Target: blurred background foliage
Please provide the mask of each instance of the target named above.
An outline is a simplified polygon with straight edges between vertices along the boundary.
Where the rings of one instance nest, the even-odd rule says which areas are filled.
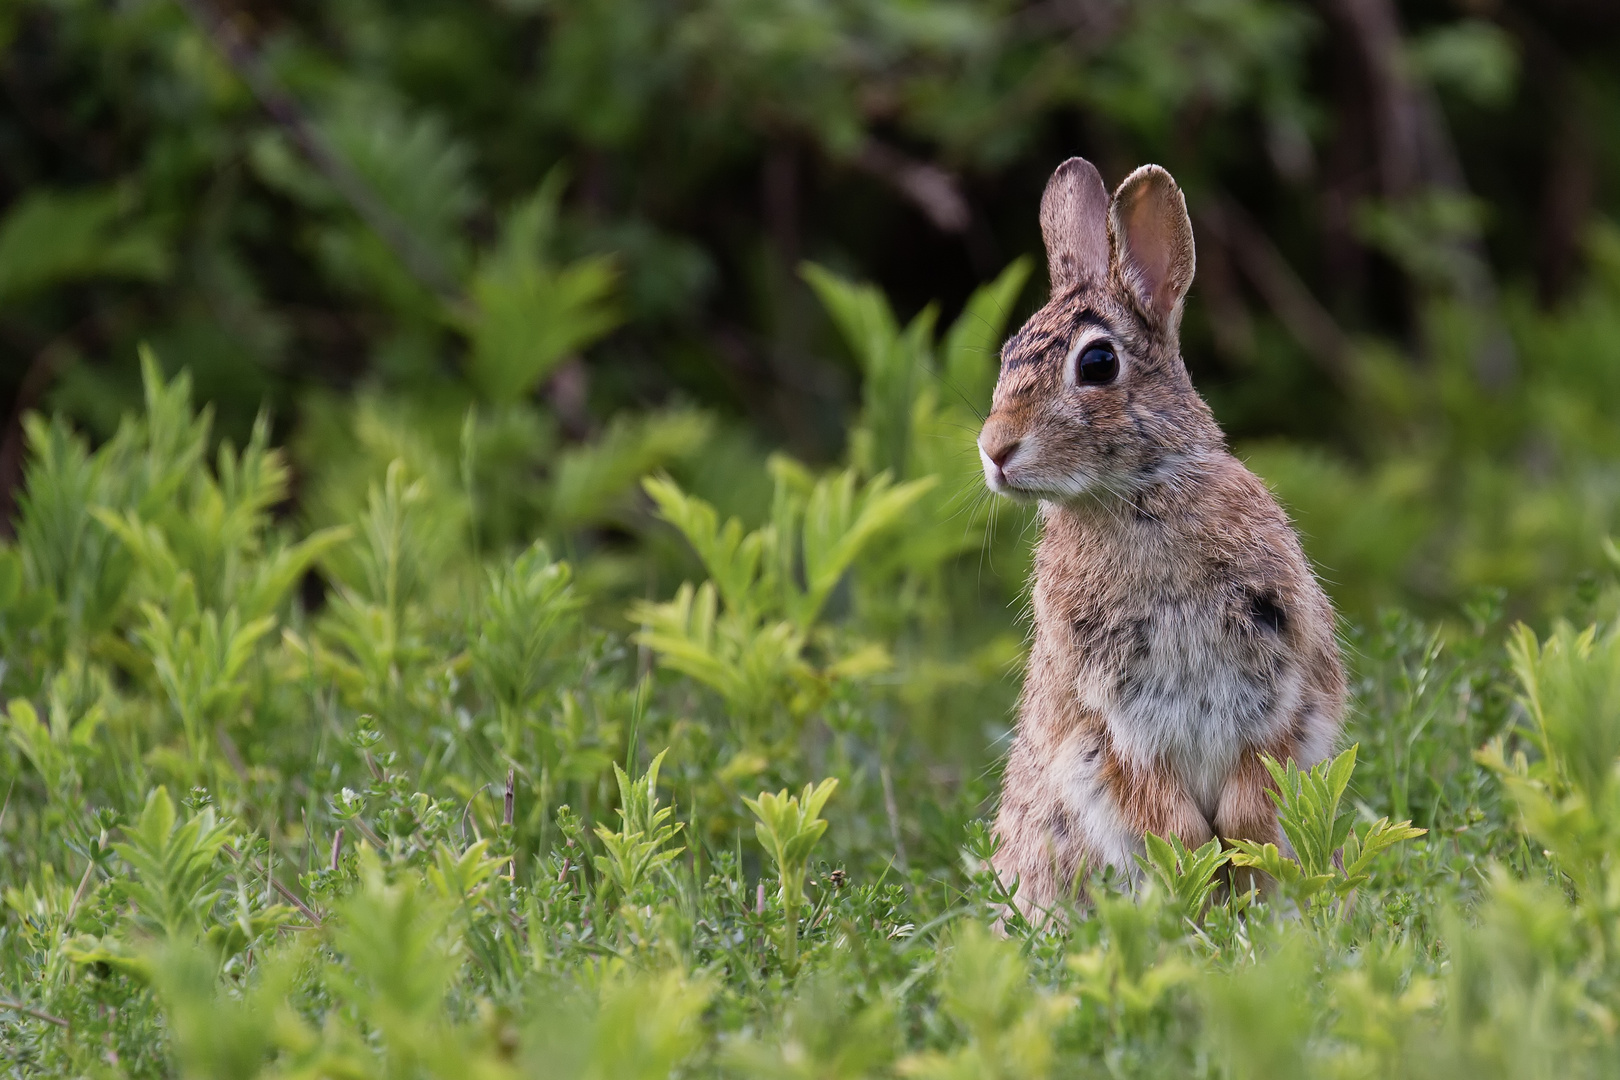
[[[1514,612],[1546,613],[1602,561],[1595,540],[1620,522],[1616,413],[1620,410],[1620,140],[1620,11],[1598,0],[1036,0],[696,0],[674,3],[543,0],[269,3],[246,0],[10,0],[0,8],[0,401],[11,401],[0,448],[0,492],[9,518],[22,474],[26,411],[59,412],[99,441],[140,398],[139,343],[168,371],[188,370],[216,418],[214,435],[243,443],[266,405],[276,440],[292,444],[289,510],[321,525],[349,517],[390,460],[479,476],[472,518],[486,546],[544,536],[622,592],[665,592],[687,569],[674,545],[647,536],[650,516],[632,481],[660,467],[731,514],[768,504],[762,457],[777,449],[814,464],[838,459],[863,397],[862,331],[818,303],[806,261],[880,288],[903,323],[925,309],[953,319],[978,285],[1039,248],[1034,209],[1049,170],[1071,152],[1091,157],[1111,183],[1143,160],[1167,165],[1186,188],[1198,232],[1199,268],[1184,335],[1189,366],[1240,449],[1285,497],[1342,606],[1359,615],[1391,602],[1443,614],[1484,587],[1507,587]],[[1045,294],[1039,270],[995,299],[1013,323]],[[940,397],[983,398],[938,370]]]

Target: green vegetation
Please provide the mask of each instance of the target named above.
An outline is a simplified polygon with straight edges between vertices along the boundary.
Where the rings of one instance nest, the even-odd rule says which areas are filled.
[[[668,479],[646,481],[655,506],[697,554],[698,578],[666,602],[631,601],[629,625],[612,616],[614,574],[577,573],[541,546],[492,552],[478,543],[477,413],[469,413],[459,473],[450,461],[391,462],[345,519],[319,529],[276,520],[288,473],[264,432],[208,461],[209,417],[149,362],[146,409],[94,452],[60,422],[35,420],[16,543],[0,550],[6,687],[5,1053],[11,1070],[34,1075],[540,1075],[1045,1076],[1078,1071],[1130,1075],[1542,1075],[1553,1067],[1598,1076],[1614,1066],[1614,858],[1620,832],[1620,581],[1599,588],[1597,626],[1508,634],[1487,604],[1447,633],[1392,615],[1354,640],[1359,696],[1350,749],[1309,773],[1274,767],[1296,863],[1271,847],[1151,843],[1135,896],[1101,883],[1090,915],[990,936],[1005,887],[986,871],[988,776],[962,769],[934,736],[981,682],[1007,693],[1003,641],[975,645],[960,598],[979,580],[977,548],[930,473],[897,482],[856,463],[824,474],[775,458],[770,520],[750,532]],[[850,439],[852,463],[935,422],[940,405],[919,389],[909,409],[889,410],[875,393]],[[1280,884],[1267,898],[1224,886],[1227,862],[1262,869]],[[823,275],[819,287],[845,306],[872,296]],[[312,567],[331,588],[316,607],[298,589]],[[600,475],[635,474],[606,455],[637,450],[600,446]],[[968,448],[975,431],[960,423],[932,429]]]
[[[0,386],[14,398],[0,442],[0,1058],[10,1076],[1112,1077],[1599,1077],[1620,1073],[1620,547],[1620,163],[1611,150],[1620,36],[1609,4],[1234,0],[1057,3],[517,0],[228,4],[213,0],[22,0],[0,10]],[[1022,658],[1031,515],[985,494],[973,445],[1005,334],[1042,294],[1034,209],[1051,166],[1081,151],[1112,181],[1145,159],[1169,166],[1189,193],[1201,262],[1184,332],[1190,368],[1244,457],[1281,493],[1341,609],[1355,702],[1341,755],[1310,772],[1273,770],[1293,851],[1149,840],[1138,889],[1098,880],[1090,906],[1048,926],[1008,922],[987,823]]]

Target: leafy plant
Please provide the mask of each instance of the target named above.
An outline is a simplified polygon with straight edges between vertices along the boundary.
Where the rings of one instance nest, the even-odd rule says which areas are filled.
[[[470,281],[471,309],[461,320],[472,345],[467,366],[470,379],[485,400],[503,403],[529,394],[562,360],[610,331],[622,318],[613,296],[617,282],[613,259],[596,255],[559,268],[548,256],[556,226],[562,177],[553,173],[533,195],[512,209],[502,227],[499,243],[486,255]]]
[[[779,458],[772,463],[777,489],[770,523],[746,534],[735,517],[722,526],[715,508],[665,480],[648,480],[646,487],[665,517],[681,531],[702,560],[711,579],[698,587],[683,586],[671,602],[635,604],[631,616],[646,626],[638,640],[658,652],[664,664],[715,688],[751,730],[762,731],[774,706],[785,698],[790,715],[799,719],[819,704],[830,681],[873,675],[888,664],[881,649],[853,643],[819,670],[806,663],[803,655],[830,594],[866,549],[894,526],[931,485],[931,479],[894,485],[883,475],[861,485],[852,470],[816,481],[800,466]]]
[[[892,1002],[882,1000],[862,1004],[853,992],[854,988],[830,972],[810,980],[790,1005],[776,1038],[743,1037],[725,1046],[724,1061],[739,1073],[778,1080],[810,1080],[817,1077],[835,1077],[845,1080],[882,1076],[896,1057],[895,1018]]]
[[[757,799],[744,799],[745,803],[757,818],[756,835],[770,855],[777,871],[784,923],[782,933],[787,967],[790,973],[798,969],[799,911],[804,899],[804,885],[809,857],[829,825],[819,814],[838,786],[837,778],[827,778],[818,785],[807,784],[798,796],[789,796],[785,788],[774,795],[763,791]]]
[[[379,388],[312,406],[293,423],[299,453],[283,459],[269,418],[215,432],[202,377],[165,376],[150,353],[143,411],[86,438],[65,420],[31,417],[13,540],[0,542],[0,897],[0,1068],[22,1075],[237,1076],[1042,1076],[1599,1076],[1614,1073],[1617,806],[1613,721],[1620,578],[1573,579],[1557,623],[1502,633],[1514,596],[1487,592],[1438,625],[1399,611],[1348,631],[1354,749],[1308,770],[1270,763],[1283,836],[1274,847],[1145,839],[1138,876],[1090,875],[1083,906],[1030,926],[990,867],[998,841],[986,820],[1022,650],[1016,612],[1022,564],[997,561],[1022,543],[948,492],[974,472],[972,411],[994,378],[995,317],[1015,305],[1020,271],[1009,270],[943,335],[897,318],[878,292],[821,275],[856,361],[875,384],[839,460],[815,467],[757,454],[729,411],[669,407],[590,430],[566,401],[576,366],[556,366],[542,400],[472,401],[444,305],[341,199],[296,172],[278,195],[319,216],[308,241],[371,287],[405,276],[382,319],[408,320],[442,381],[409,405]],[[318,133],[346,147],[397,213],[420,207],[419,244],[453,276],[484,265],[478,223],[501,219],[459,137],[398,101],[368,137],[365,102],[322,101]],[[564,213],[542,254],[561,268],[589,251]],[[423,38],[424,57],[484,12],[466,7]],[[637,265],[624,258],[616,297],[635,305]],[[1598,446],[1604,425],[1578,410],[1572,423]],[[270,149],[242,166],[268,185]],[[1132,12],[1178,42],[1173,18]],[[632,19],[611,5],[567,18]],[[1252,894],[1240,886],[1262,872],[1280,883]],[[642,745],[666,748],[639,770]]]
[[[571,569],[568,564],[554,561],[543,545],[533,545],[507,568],[489,574],[484,613],[477,626],[470,651],[473,670],[495,701],[506,756],[515,760],[526,720],[531,723],[542,694],[551,689],[563,670],[573,637],[580,632],[578,614],[581,603],[571,588]]]
[[[1278,808],[1278,823],[1293,852],[1292,858],[1281,853],[1276,844],[1234,839],[1231,860],[1235,865],[1259,868],[1277,881],[1287,895],[1307,902],[1325,889],[1341,899],[1366,881],[1372,860],[1396,843],[1423,835],[1427,830],[1413,828],[1408,820],[1392,824],[1385,817],[1356,829],[1349,810],[1341,808],[1341,801],[1355,767],[1356,745],[1352,745],[1335,757],[1302,772],[1292,760],[1280,765],[1273,759],[1261,758],[1276,787],[1267,791]]]
[[[1200,917],[1221,884],[1218,874],[1232,856],[1218,839],[1213,839],[1196,849],[1190,850],[1173,834],[1167,839],[1150,833],[1144,836],[1145,856],[1138,856],[1137,861],[1144,871],[1150,872],[1166,890],[1170,899],[1185,918],[1196,920]]]
[[[1160,932],[1165,898],[1149,890],[1139,900],[1104,893],[1096,898],[1095,918],[1106,939],[1091,948],[1072,951],[1065,960],[1075,979],[1074,988],[1082,1004],[1103,1013],[1112,1037],[1122,1042],[1133,1037],[1152,1037],[1156,1021],[1162,1022],[1178,993],[1197,979],[1199,968],[1167,946],[1165,935]],[[1189,909],[1172,894],[1172,909],[1179,915]],[[1209,856],[1201,854],[1197,860],[1199,874]],[[1204,909],[1200,906],[1191,917],[1201,916]],[[1208,891],[1210,885],[1199,885],[1197,891]]]
[[[682,824],[665,824],[673,813],[673,807],[660,807],[657,792],[658,774],[667,750],[656,755],[642,776],[633,781],[617,763],[613,765],[620,796],[620,827],[616,832],[598,824],[595,830],[604,847],[604,855],[596,856],[595,864],[606,880],[611,882],[626,901],[637,894],[655,873],[664,869],[686,849],[667,845],[681,832]]]
[[[141,924],[169,939],[182,940],[200,935],[210,909],[219,896],[225,869],[217,860],[229,836],[229,824],[218,821],[211,806],[180,822],[166,788],[154,788],[134,828],[126,830],[126,841],[113,847],[134,869],[139,877],[127,887],[138,908]]]
[[[0,227],[0,305],[67,282],[96,277],[159,279],[169,271],[171,262],[162,237],[150,222],[130,221],[128,193],[112,189],[81,189],[67,192],[36,188],[10,207]]]
[[[62,796],[71,794],[71,789],[81,782],[81,770],[94,750],[97,731],[108,716],[103,694],[81,707],[74,685],[76,673],[70,668],[59,673],[50,686],[46,715],[42,717],[29,700],[17,697],[8,703],[4,724],[8,738],[43,778],[47,790]]]
[[[902,1059],[896,1070],[903,1076],[942,1078],[966,1075],[992,1077],[1044,1077],[1052,1072],[1055,1057],[1054,1032],[1073,1003],[1061,995],[1049,994],[1031,985],[1028,971],[1014,944],[994,940],[982,926],[970,923],[957,933],[944,973],[942,1009],[967,1035],[962,1045],[948,1053],[924,1052]]]

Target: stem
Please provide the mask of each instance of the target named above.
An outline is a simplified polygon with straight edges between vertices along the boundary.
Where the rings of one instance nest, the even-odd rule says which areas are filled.
[[[549,764],[542,764],[540,775],[540,786],[539,801],[541,840],[539,850],[544,851],[549,850],[551,842],[551,797]]]
[[[514,824],[515,795],[515,769],[509,767],[506,777],[503,810],[503,824],[509,828]],[[509,881],[515,882],[515,855],[509,859],[507,866],[507,876]]]
[[[287,900],[309,920],[311,924],[318,927],[322,925],[322,919],[308,905],[264,868],[255,858],[249,862],[252,868],[257,872],[264,874],[275,891]],[[240,861],[242,857],[240,852],[230,844],[226,844],[222,847],[232,858]]]
[[[880,767],[880,779],[885,808],[896,857],[896,866],[902,876],[909,876],[909,864],[904,846],[901,824],[891,771],[886,764]]]
[[[785,901],[784,908],[786,921],[785,952],[786,968],[789,975],[796,975],[798,966],[798,925],[797,904],[791,901]]]
[[[71,901],[63,925],[71,924],[75,914],[84,896],[96,866],[95,861],[91,857]]]
[[[365,839],[369,842],[380,852],[384,851],[388,846],[372,828],[357,815],[350,819]]]
[[[790,976],[796,975],[798,968],[798,911],[802,904],[804,867],[782,868],[782,892],[784,915],[786,921],[784,942],[785,964],[787,972]]]
[[[204,776],[207,756],[201,742],[197,721],[190,710],[182,708],[180,714],[183,730],[194,771],[194,779],[200,782]]]
[[[508,761],[515,761],[518,755],[518,744],[521,734],[515,708],[507,704],[503,703],[498,705],[499,721],[502,733],[505,755]]]
[[[0,998],[0,1008],[13,1010],[66,1029],[71,1027],[69,1021],[16,1001]]]

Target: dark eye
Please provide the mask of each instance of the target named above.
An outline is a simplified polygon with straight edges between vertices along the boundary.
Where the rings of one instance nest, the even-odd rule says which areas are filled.
[[[1112,381],[1117,375],[1119,368],[1118,358],[1113,348],[1105,343],[1097,343],[1088,346],[1080,355],[1077,368],[1077,382],[1089,384],[1104,384]]]

